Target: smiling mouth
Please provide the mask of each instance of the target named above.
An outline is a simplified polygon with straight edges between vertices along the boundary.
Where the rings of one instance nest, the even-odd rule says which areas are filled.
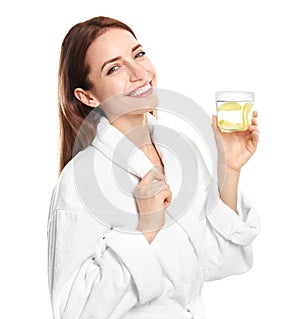
[[[134,97],[139,97],[139,98],[148,96],[148,95],[152,94],[153,89],[151,81],[149,81],[141,87],[138,88],[130,92],[127,96]]]

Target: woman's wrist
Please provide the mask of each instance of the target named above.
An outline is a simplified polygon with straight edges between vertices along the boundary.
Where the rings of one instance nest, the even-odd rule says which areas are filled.
[[[225,174],[229,176],[234,178],[238,178],[240,177],[241,169],[242,168],[232,168],[228,166],[225,166]]]
[[[145,231],[157,231],[161,228],[163,227],[165,220],[165,209],[161,209],[157,211],[149,213],[139,213],[139,218],[137,228],[138,226],[140,230]]]
[[[139,220],[136,229],[143,233],[144,237],[145,236],[149,243],[151,243],[154,238],[160,230],[164,225],[165,217],[165,210],[161,210],[158,212],[147,214],[148,213],[141,214],[140,212],[139,216]]]
[[[136,228],[136,230],[140,231],[145,237],[149,243],[150,245],[151,243],[161,228],[154,230],[150,230],[144,227],[146,226],[143,223],[142,225],[138,224]]]
[[[154,231],[150,231],[152,232],[147,231],[145,232],[140,229],[137,227],[136,229],[140,231],[141,231],[141,232],[145,237],[150,245],[151,243],[159,231],[160,230]]]

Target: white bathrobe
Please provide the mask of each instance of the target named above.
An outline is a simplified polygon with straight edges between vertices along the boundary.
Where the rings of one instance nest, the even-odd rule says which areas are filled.
[[[52,195],[48,224],[49,262],[49,286],[54,318],[59,319],[137,319],[201,319],[205,317],[201,301],[201,290],[205,281],[220,279],[230,275],[244,273],[253,265],[251,243],[259,231],[259,221],[257,212],[244,195],[239,194],[239,205],[238,214],[218,199],[209,212],[205,212],[210,181],[209,174],[201,156],[199,156],[195,172],[201,182],[187,211],[173,222],[169,222],[158,233],[150,245],[144,235],[138,231],[130,232],[115,220],[107,227],[93,212],[87,205],[74,175],[80,169],[83,174],[81,178],[83,189],[89,194],[93,194],[94,186],[88,172],[84,180],[85,171],[93,158],[93,171],[100,188],[106,199],[122,211],[126,211],[138,221],[138,213],[133,195],[122,191],[117,183],[112,167],[116,164],[119,169],[128,174],[134,188],[140,180],[153,166],[151,162],[138,147],[128,160],[122,152],[117,152],[118,142],[125,137],[120,131],[110,124],[108,120],[102,116],[97,128],[97,135],[91,145],[74,157],[66,166],[62,172]],[[158,121],[149,113],[148,120],[151,130],[152,140],[163,161],[166,179],[172,192],[174,201],[180,190],[180,164],[172,152],[159,144],[160,137],[155,127]],[[101,203],[96,202],[96,209],[101,213]],[[102,212],[108,216],[111,212]]]

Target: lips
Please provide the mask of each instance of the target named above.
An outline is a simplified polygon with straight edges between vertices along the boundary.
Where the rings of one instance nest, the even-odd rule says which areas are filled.
[[[133,90],[127,94],[128,96],[133,97],[143,97],[147,96],[152,93],[152,85],[151,81],[147,81],[145,84]]]

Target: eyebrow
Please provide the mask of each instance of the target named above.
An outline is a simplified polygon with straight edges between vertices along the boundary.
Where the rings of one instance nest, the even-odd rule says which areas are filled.
[[[116,57],[115,57],[104,62],[101,68],[101,72],[107,64],[114,62],[122,58],[120,57],[122,56],[118,56]],[[138,49],[139,47],[143,47],[141,46],[143,45],[139,44],[135,46],[134,46],[131,51],[132,51],[132,53]]]

